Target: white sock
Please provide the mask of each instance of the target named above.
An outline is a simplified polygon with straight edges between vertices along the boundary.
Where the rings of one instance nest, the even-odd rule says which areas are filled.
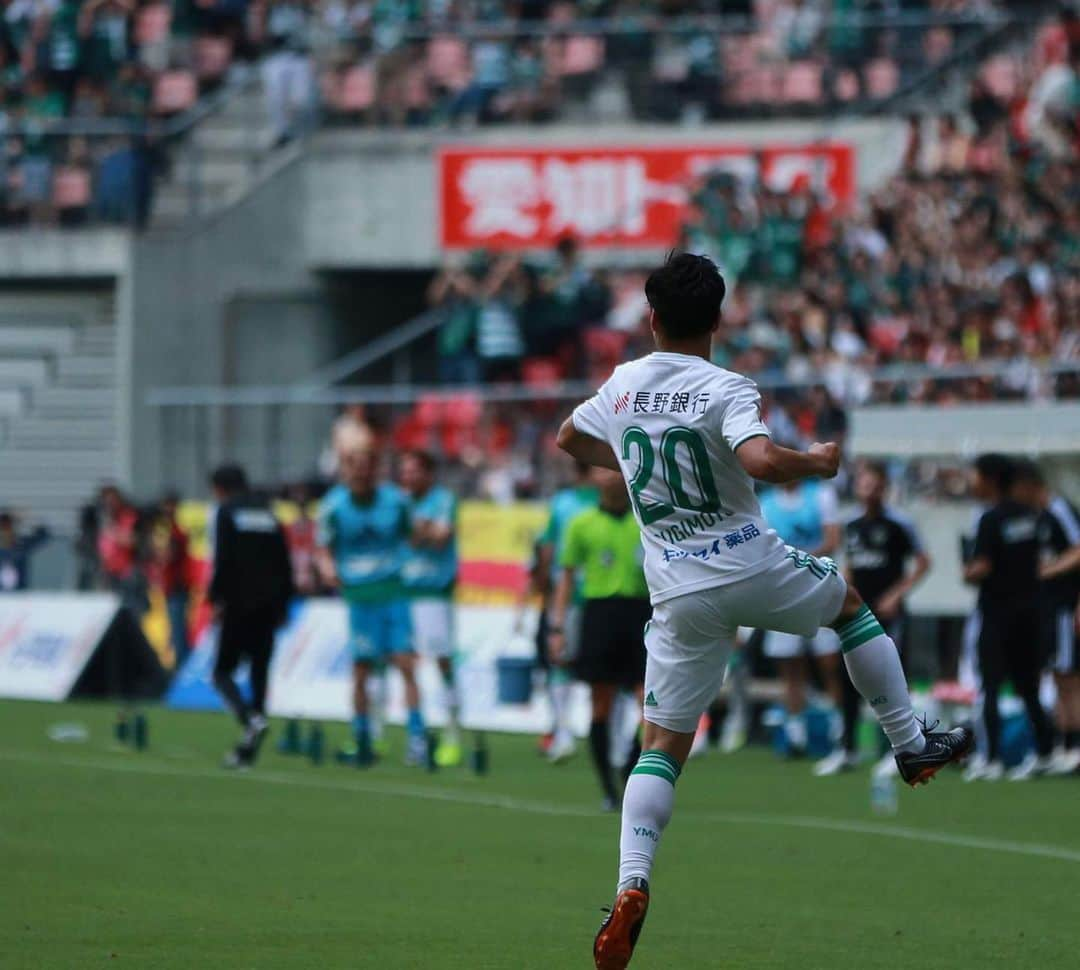
[[[553,733],[557,735],[564,735],[566,731],[566,721],[568,713],[570,691],[572,684],[567,675],[564,671],[557,669],[552,671],[549,686],[549,693],[553,718]]]
[[[448,675],[443,674],[444,701],[448,714],[446,733],[451,743],[458,743],[460,735],[460,703],[455,672],[451,671]]]
[[[825,708],[825,715],[827,719],[828,729],[828,735],[830,744],[835,747],[841,742],[843,735],[843,719],[841,711],[833,703]]]
[[[868,607],[864,605],[855,617],[837,628],[845,663],[853,684],[873,710],[893,749],[898,752],[920,752],[926,747],[922,730],[916,721],[898,651]]]
[[[789,714],[786,719],[785,730],[789,744],[794,748],[805,749],[808,743],[808,733],[805,713]]]
[[[373,673],[369,675],[367,684],[368,706],[370,733],[373,740],[381,739],[384,727],[387,687],[387,678],[385,672]]]
[[[619,886],[634,878],[649,879],[655,855],[661,835],[671,818],[674,800],[674,784],[682,770],[677,762],[664,752],[652,750],[642,753],[630,776],[623,795],[622,821],[620,847]]]

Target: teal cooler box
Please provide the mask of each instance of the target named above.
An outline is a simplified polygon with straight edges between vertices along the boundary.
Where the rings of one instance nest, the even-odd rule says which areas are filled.
[[[532,658],[518,657],[501,657],[496,659],[497,700],[501,704],[529,704],[532,698],[533,674],[535,662]]]

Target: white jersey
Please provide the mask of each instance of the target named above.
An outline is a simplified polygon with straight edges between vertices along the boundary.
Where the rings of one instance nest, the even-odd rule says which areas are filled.
[[[747,378],[718,367],[697,356],[658,352],[618,367],[595,396],[575,409],[572,419],[576,430],[607,442],[617,456],[632,499],[645,550],[645,572],[654,605],[691,592],[733,583],[766,569],[787,553],[784,545],[763,520],[752,480],[735,457],[735,450],[749,438],[770,434],[761,417],[761,400],[755,384]]]

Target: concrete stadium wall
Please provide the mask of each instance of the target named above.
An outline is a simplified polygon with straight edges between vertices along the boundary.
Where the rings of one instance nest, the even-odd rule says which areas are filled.
[[[318,302],[319,284],[308,269],[303,248],[304,179],[301,167],[293,164],[256,189],[240,203],[186,233],[143,236],[133,246],[131,313],[133,335],[131,351],[130,438],[132,445],[131,483],[138,494],[149,495],[170,484],[202,494],[205,488],[193,457],[202,454],[212,462],[229,458],[258,459],[259,415],[239,414],[226,423],[218,415],[206,414],[202,420],[179,420],[176,414],[166,417],[146,404],[147,393],[156,386],[274,383],[300,376],[326,362],[334,352]],[[289,429],[289,439],[305,437],[306,428]]]

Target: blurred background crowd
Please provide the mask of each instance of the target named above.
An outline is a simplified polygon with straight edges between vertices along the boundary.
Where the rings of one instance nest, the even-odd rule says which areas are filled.
[[[251,150],[261,152],[286,144],[322,121],[395,127],[593,120],[683,122],[778,114],[810,117],[886,105],[917,79],[924,89],[936,67],[981,58],[1015,17],[1032,16],[1041,5],[973,0],[619,0],[444,0],[357,0],[10,0],[0,16],[0,133],[4,134],[1,220],[78,224],[90,218],[145,224],[151,215],[154,183],[169,176],[175,146],[194,122],[220,108],[219,92],[259,80],[266,122]],[[1075,105],[1074,14],[1069,10],[1041,33],[1035,50],[988,53],[971,86],[971,118],[941,120],[945,139],[930,168],[1000,171],[1010,138],[1033,142],[1059,161],[1071,157],[1070,112]],[[704,232],[720,228],[707,217]]]

